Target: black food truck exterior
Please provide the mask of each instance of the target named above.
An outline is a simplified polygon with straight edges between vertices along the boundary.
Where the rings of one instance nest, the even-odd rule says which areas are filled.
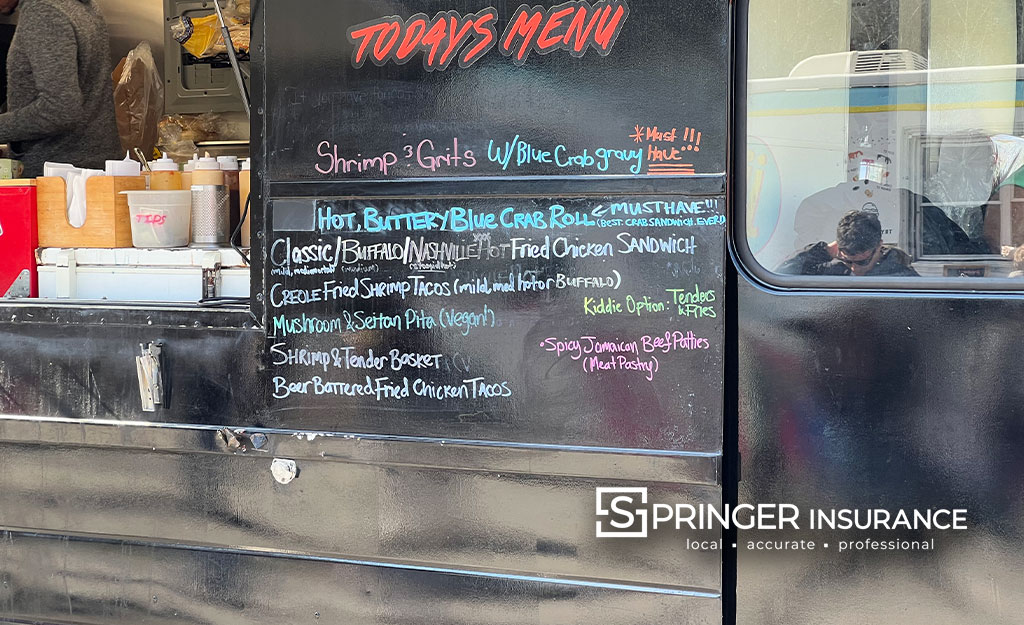
[[[1004,32],[975,55],[989,65],[984,94],[958,89],[973,80],[914,65],[814,70],[832,50],[934,50],[954,35],[945,2],[924,16],[903,3],[866,30],[863,7],[812,2],[782,12],[778,2],[607,0],[528,4],[501,0],[397,1],[264,0],[253,4],[253,294],[249,307],[89,305],[25,299],[2,306],[0,329],[0,621],[15,623],[744,623],[1017,623],[1024,603],[1022,476],[1021,298],[1008,272],[1015,244],[1012,176],[972,206],[946,174],[960,148],[992,145],[997,157],[1021,134],[1020,42],[1004,64],[983,60],[1011,37]],[[810,243],[790,233],[823,220],[818,207],[827,206],[821,276],[779,275],[772,269]],[[834,228],[848,210],[870,214],[858,236]],[[906,260],[918,277],[878,276],[888,257]],[[1020,2],[989,21],[1020,27]],[[161,401],[144,413],[140,392]]]

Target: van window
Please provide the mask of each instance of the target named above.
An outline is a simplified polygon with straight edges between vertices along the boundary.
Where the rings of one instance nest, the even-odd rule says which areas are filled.
[[[746,240],[754,259],[764,268],[779,274],[876,277],[1013,278],[1024,274],[1024,0],[993,0],[968,5],[955,0],[750,0],[749,12],[746,141]]]

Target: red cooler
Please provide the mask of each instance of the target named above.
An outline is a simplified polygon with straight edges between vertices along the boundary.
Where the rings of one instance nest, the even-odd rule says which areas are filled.
[[[38,297],[38,283],[35,258],[35,250],[37,246],[36,191],[34,180],[0,180],[0,298],[23,297]]]

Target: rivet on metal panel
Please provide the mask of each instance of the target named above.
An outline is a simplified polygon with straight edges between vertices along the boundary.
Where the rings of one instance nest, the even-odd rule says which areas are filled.
[[[297,477],[298,469],[295,460],[275,458],[271,465],[271,471],[274,478],[277,482],[283,485],[288,484]]]

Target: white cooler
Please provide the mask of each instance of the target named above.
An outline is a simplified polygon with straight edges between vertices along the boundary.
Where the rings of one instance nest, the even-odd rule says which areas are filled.
[[[250,271],[239,254],[232,249],[206,250],[186,248],[170,249],[151,249],[43,248],[38,251],[39,296],[43,298],[121,302],[195,303],[207,297],[229,297],[248,298],[250,291]]]

